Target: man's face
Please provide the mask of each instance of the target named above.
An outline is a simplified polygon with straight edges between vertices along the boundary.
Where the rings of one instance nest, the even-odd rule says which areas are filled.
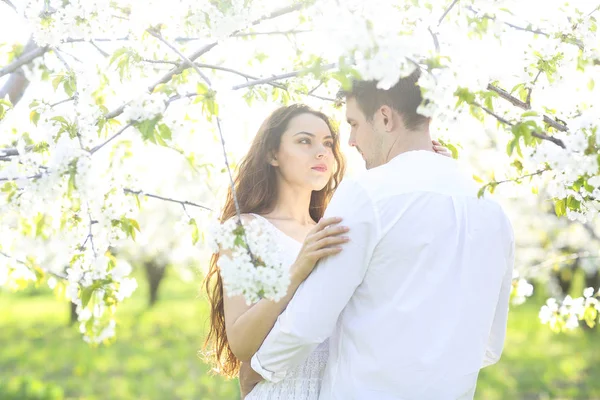
[[[367,169],[375,168],[385,162],[383,154],[384,152],[384,136],[380,129],[377,129],[377,116],[374,116],[373,120],[369,121],[359,106],[355,98],[349,97],[346,102],[346,118],[351,127],[350,137],[348,144],[353,147],[356,147],[363,158]]]

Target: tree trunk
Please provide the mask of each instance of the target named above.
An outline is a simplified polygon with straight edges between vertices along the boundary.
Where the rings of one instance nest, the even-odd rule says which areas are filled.
[[[148,306],[151,307],[155,304],[158,299],[158,293],[159,287],[165,275],[166,269],[166,265],[159,264],[154,261],[151,261],[144,263],[144,266],[149,286],[149,302]]]
[[[71,302],[70,303],[70,324],[72,325],[77,322],[78,318],[76,310],[77,306],[75,303]]]

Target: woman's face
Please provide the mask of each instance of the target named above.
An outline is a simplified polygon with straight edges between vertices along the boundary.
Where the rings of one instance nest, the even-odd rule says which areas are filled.
[[[315,191],[319,191],[323,189],[332,177],[335,160],[333,154],[333,148],[334,140],[326,122],[316,115],[305,113],[296,116],[290,120],[286,131],[282,134],[279,150],[273,154],[275,158],[270,163],[278,168],[280,177],[287,183],[293,186],[306,188]]]

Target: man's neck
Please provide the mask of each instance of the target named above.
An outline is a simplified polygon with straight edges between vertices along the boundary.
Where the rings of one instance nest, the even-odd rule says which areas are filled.
[[[387,162],[399,155],[411,151],[416,151],[420,150],[434,152],[431,139],[428,131],[415,131],[399,136],[392,146],[388,154],[386,161]]]

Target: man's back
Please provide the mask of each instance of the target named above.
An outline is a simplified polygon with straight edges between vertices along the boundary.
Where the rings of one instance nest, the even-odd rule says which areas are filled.
[[[470,179],[461,174],[455,161],[426,151],[413,151],[398,156],[385,165],[369,171],[351,184],[361,186],[369,199],[373,209],[355,210],[375,225],[371,230],[376,237],[364,277],[340,315],[330,343],[330,356],[323,383],[320,399],[396,399],[411,400],[472,398],[479,369],[498,360],[503,344],[511,279],[514,240],[511,226],[501,208],[495,202],[477,198],[477,190]],[[337,206],[332,203],[325,216],[336,216],[344,206]]]

